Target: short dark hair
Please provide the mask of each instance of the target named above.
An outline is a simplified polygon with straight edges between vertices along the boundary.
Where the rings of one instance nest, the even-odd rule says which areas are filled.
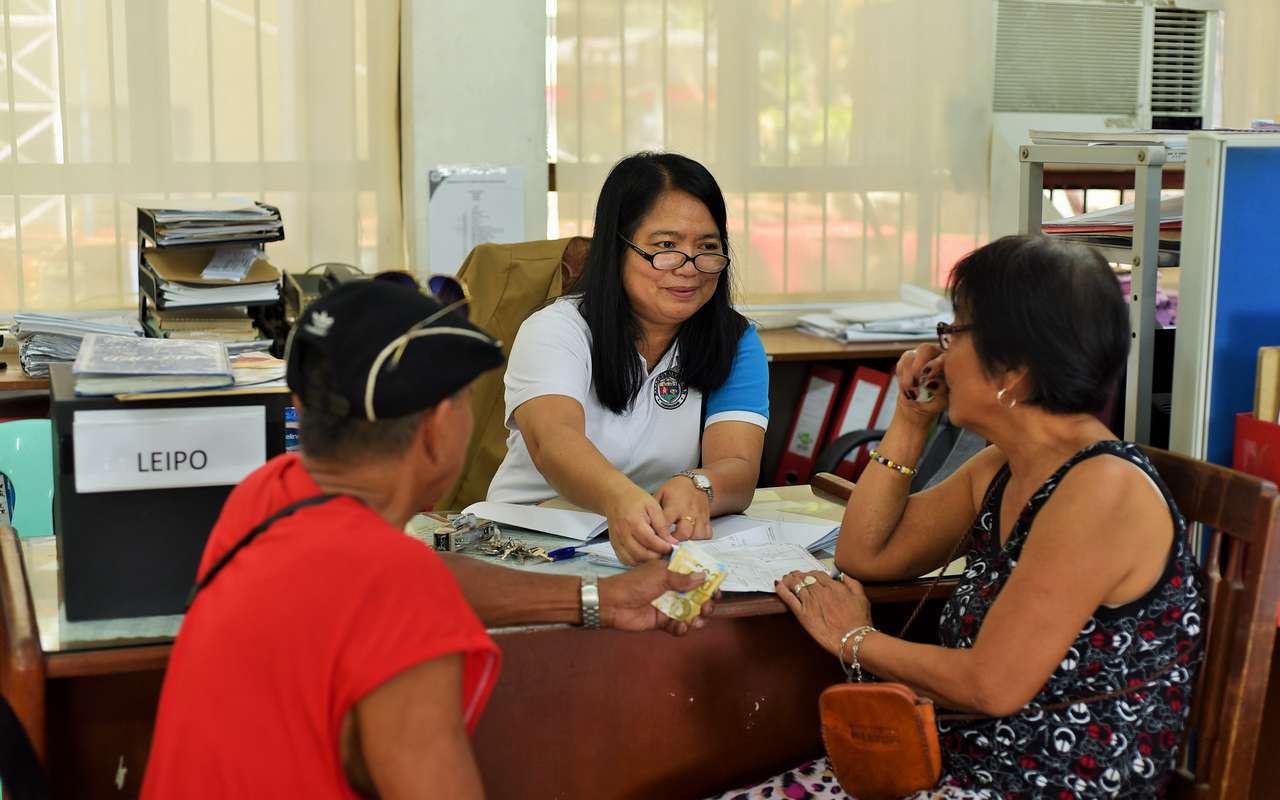
[[[601,404],[615,413],[624,413],[632,406],[645,380],[644,370],[636,357],[636,343],[640,332],[621,278],[625,244],[618,236],[633,238],[636,228],[666,190],[684,191],[704,204],[717,225],[724,253],[729,253],[725,202],[720,188],[706,167],[691,159],[674,153],[641,152],[620,160],[606,178],[597,201],[592,242],[581,277],[570,294],[581,298],[580,310],[591,333],[591,359],[594,390]],[[722,272],[713,296],[678,330],[674,344],[678,351],[681,377],[686,384],[705,394],[723,385],[728,377],[739,341],[749,322],[731,306],[732,264]]]
[[[950,276],[950,292],[959,319],[972,325],[973,346],[984,369],[992,375],[1002,369],[1028,368],[1029,394],[1021,401],[1058,413],[1098,413],[1105,405],[1127,357],[1131,339],[1128,310],[1116,276],[1104,257],[1091,247],[1043,236],[1006,236],[977,249],[956,264]]]
[[[306,349],[299,356],[302,360],[300,367],[306,389],[307,404],[300,410],[299,433],[302,454],[312,458],[360,463],[379,457],[391,457],[404,453],[416,436],[424,415],[429,409],[387,419],[370,421],[334,412],[333,408],[347,406],[332,389],[335,379],[332,364],[324,354],[314,349]]]

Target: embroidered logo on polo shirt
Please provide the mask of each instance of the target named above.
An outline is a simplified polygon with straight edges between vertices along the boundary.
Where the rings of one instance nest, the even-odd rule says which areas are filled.
[[[685,402],[689,390],[687,385],[680,379],[679,374],[675,369],[668,369],[659,375],[654,381],[654,398],[657,405],[666,410],[673,410],[678,408]]]

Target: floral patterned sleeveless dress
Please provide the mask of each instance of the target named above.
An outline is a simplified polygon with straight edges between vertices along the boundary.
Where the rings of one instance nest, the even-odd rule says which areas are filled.
[[[1001,500],[1010,477],[1007,465],[994,476],[973,527],[966,572],[942,611],[940,639],[946,647],[971,648],[985,618],[1018,561],[1034,519],[1068,471],[1086,459],[1102,455],[1123,458],[1144,471],[1161,491],[1174,520],[1174,537],[1162,576],[1146,595],[1120,607],[1098,607],[1038,695],[1017,715],[970,722],[938,722],[944,773],[937,789],[917,793],[914,798],[1131,798],[1159,796],[1171,772],[1187,714],[1202,625],[1203,598],[1183,519],[1158,473],[1136,445],[1118,441],[1100,441],[1079,451],[1051,476],[1029,500],[1003,546],[999,542]],[[789,771],[753,788],[725,793],[718,800],[845,798],[825,758]],[[1122,697],[1051,711],[1043,709],[1073,700],[1137,686],[1142,688]]]

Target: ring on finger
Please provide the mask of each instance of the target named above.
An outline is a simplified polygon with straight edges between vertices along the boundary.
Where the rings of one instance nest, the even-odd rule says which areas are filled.
[[[696,519],[692,516],[688,515],[680,516],[680,520],[689,522],[690,523],[694,523]]]
[[[795,584],[791,587],[794,594],[799,597],[803,589],[806,588],[807,584],[801,582]]]

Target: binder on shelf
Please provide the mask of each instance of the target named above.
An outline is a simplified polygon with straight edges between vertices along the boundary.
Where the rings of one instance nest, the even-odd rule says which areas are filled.
[[[787,444],[781,458],[775,480],[775,485],[793,485],[803,483],[809,479],[819,445],[836,399],[836,393],[843,380],[843,372],[832,367],[817,365],[810,368],[799,403],[796,409],[787,437]]]
[[[825,443],[829,443],[845,433],[873,428],[891,379],[889,374],[859,365],[850,380],[835,414],[830,432]],[[851,480],[855,478],[867,459],[866,446],[860,446],[845,457],[837,467],[837,474]]]

